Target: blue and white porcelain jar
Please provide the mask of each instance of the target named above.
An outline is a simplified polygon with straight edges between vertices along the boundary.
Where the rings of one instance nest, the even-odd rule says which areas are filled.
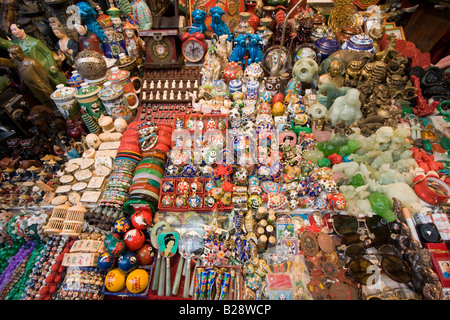
[[[366,51],[372,53],[376,52],[375,51],[373,44],[373,40],[368,36],[363,34],[359,34],[353,36],[347,41],[342,44],[342,49],[346,50],[361,51]]]
[[[257,100],[259,91],[259,82],[255,80],[249,80],[251,81],[247,82],[246,93],[247,99],[256,100]]]
[[[242,92],[242,81],[238,79],[234,79],[229,82],[229,90],[232,94],[236,92]]]

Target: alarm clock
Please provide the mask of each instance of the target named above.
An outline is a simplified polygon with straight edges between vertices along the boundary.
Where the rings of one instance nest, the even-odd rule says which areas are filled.
[[[182,46],[181,47],[182,54],[187,61],[193,63],[197,63],[201,61],[204,57],[206,53],[207,47],[204,33],[198,32],[192,34],[188,33],[190,32],[185,32],[181,37]]]

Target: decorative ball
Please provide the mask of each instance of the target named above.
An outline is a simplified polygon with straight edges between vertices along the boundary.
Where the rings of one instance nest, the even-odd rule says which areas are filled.
[[[131,220],[127,217],[121,217],[114,222],[113,229],[115,233],[122,237],[123,236],[130,230],[133,228]]]
[[[132,293],[140,293],[144,291],[147,287],[149,283],[149,277],[148,272],[142,269],[137,269],[133,271],[127,276],[126,282],[126,286],[128,290]]]
[[[122,255],[118,258],[118,268],[127,273],[132,271],[137,267],[138,261],[136,253],[135,253],[131,251],[127,251]]]
[[[281,102],[277,102],[273,104],[272,109],[272,115],[275,116],[281,116],[283,115],[285,111],[285,107],[283,103]]]
[[[118,257],[124,253],[126,249],[126,245],[124,241],[120,239],[116,239],[112,241],[111,242],[107,248],[107,252],[113,257],[117,258]]]
[[[131,218],[131,221],[134,228],[142,230],[146,229],[151,223],[152,221],[152,214],[150,210],[145,208],[138,208],[133,214]]]
[[[143,232],[141,230],[137,229],[131,229],[124,235],[123,239],[128,250],[134,251],[140,249],[143,245],[145,242],[145,236]]]
[[[121,239],[121,236],[115,233],[110,233],[106,235],[104,240],[103,243],[105,248],[107,248],[109,246],[110,242],[116,239]]]
[[[125,288],[126,273],[118,268],[114,268],[113,270],[109,271],[105,278],[104,284],[107,289],[112,292],[117,292]]]
[[[154,250],[152,246],[148,244],[144,244],[141,248],[136,251],[138,262],[141,265],[148,265],[152,263],[154,259],[155,255],[155,254]]]
[[[114,121],[114,127],[117,132],[123,133],[126,129],[128,125],[127,121],[123,118],[120,117],[115,120]]]
[[[107,71],[107,65],[105,59],[97,52],[93,50],[82,50],[75,58],[75,67],[79,74],[83,77],[88,80],[93,80],[102,78],[106,75]]]
[[[274,95],[272,99],[272,103],[275,104],[275,103],[284,101],[284,95],[282,93],[278,93]]]
[[[107,271],[113,268],[115,264],[116,260],[116,258],[112,256],[107,252],[103,252],[99,257],[97,261],[97,266],[101,269],[105,271]]]

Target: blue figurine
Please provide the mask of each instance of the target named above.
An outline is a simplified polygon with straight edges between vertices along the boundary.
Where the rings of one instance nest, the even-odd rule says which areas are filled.
[[[227,35],[231,36],[231,33],[227,25],[222,19],[222,17],[225,13],[225,11],[221,8],[217,6],[216,6],[212,8],[211,8],[209,13],[212,19],[210,25],[214,33],[219,37],[224,34],[229,34]]]
[[[239,35],[235,40],[235,45],[229,59],[230,62],[241,62],[243,66],[245,65],[245,61],[244,56],[247,50],[247,43],[248,35]]]
[[[88,3],[84,2],[79,2],[81,3],[76,4],[80,11],[79,12],[81,16],[81,17],[84,21],[88,30],[98,36],[102,42],[103,42],[106,36],[96,20],[97,13],[96,12]]]
[[[191,14],[192,17],[194,22],[193,21],[192,27],[189,32],[191,34],[198,32],[204,33],[207,29],[205,22],[206,15],[207,15],[205,11],[199,9],[195,9]]]
[[[259,35],[257,34],[250,34],[249,37],[248,54],[249,52],[248,65],[252,63],[258,63],[262,61],[263,53],[262,55],[262,50],[260,45],[261,39]]]

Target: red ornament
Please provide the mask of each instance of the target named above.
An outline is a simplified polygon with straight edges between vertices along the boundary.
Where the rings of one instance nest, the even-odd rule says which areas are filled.
[[[137,255],[138,263],[141,265],[148,265],[152,263],[154,259],[155,254],[154,250],[152,246],[148,244],[144,244],[136,253]]]
[[[272,105],[273,105],[278,102],[283,102],[284,100],[284,95],[282,93],[278,93],[274,95],[272,99]]]
[[[342,156],[339,155],[335,153],[327,157],[330,161],[332,165],[340,163],[343,161]]]
[[[131,218],[131,220],[133,227],[137,229],[144,230],[151,224],[152,220],[152,214],[149,208],[139,207],[141,208],[136,209]]]
[[[144,244],[145,242],[145,236],[143,232],[141,230],[137,229],[131,229],[124,235],[123,240],[128,250],[133,251],[140,249]]]

